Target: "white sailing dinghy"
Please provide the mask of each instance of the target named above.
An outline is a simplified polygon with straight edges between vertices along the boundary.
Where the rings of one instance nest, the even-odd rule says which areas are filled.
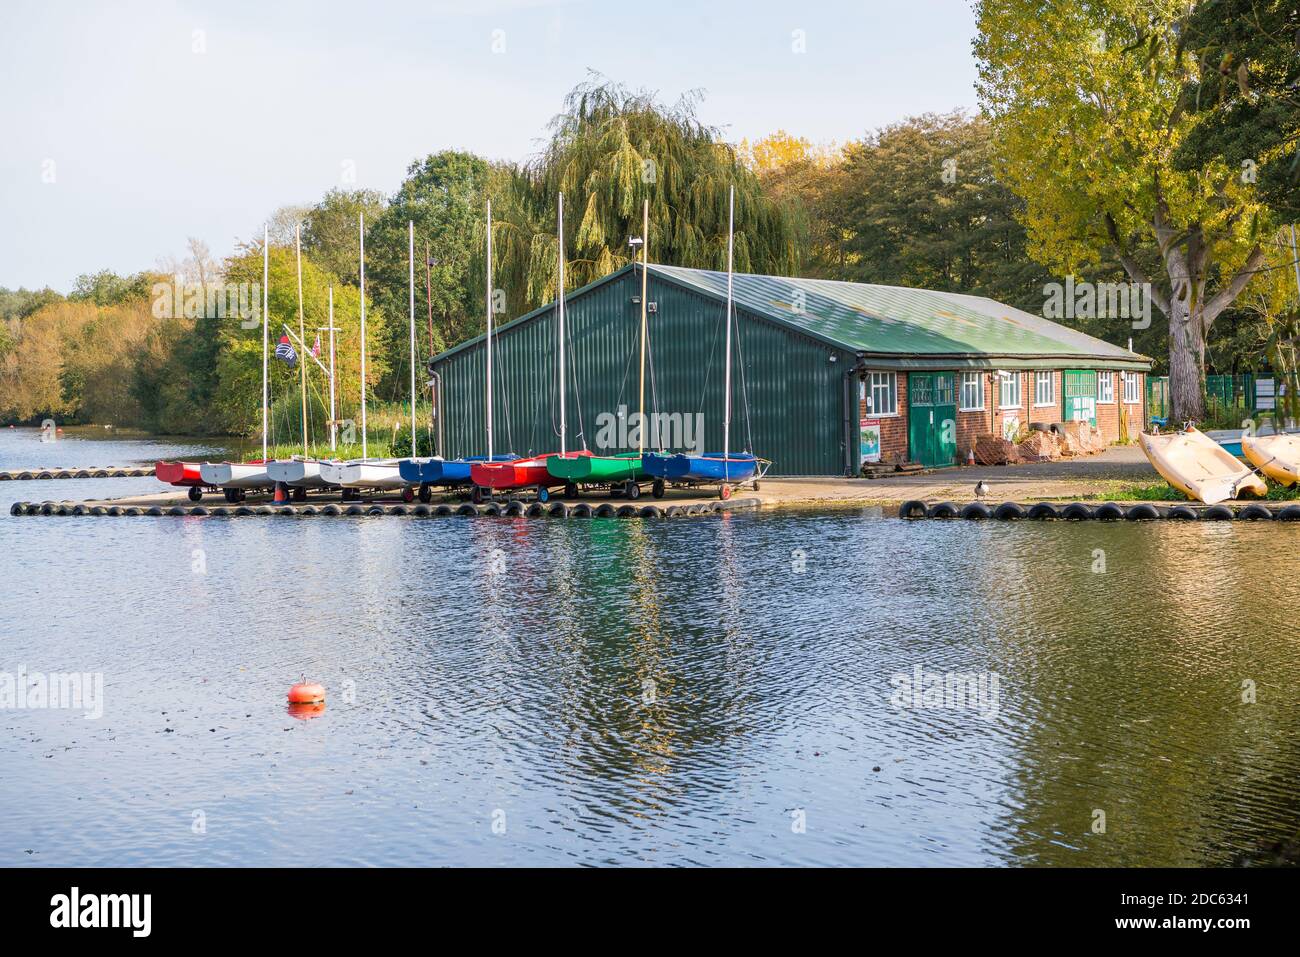
[[[320,463],[320,477],[328,484],[354,490],[367,489],[387,491],[408,489],[412,484],[402,477],[398,458],[370,459],[367,454],[366,397],[366,365],[364,255],[364,214],[361,214],[361,265],[360,278],[361,308],[361,363],[362,459]],[[414,353],[414,243],[413,220],[408,225],[410,249],[410,317],[412,332],[412,368],[416,360]],[[414,413],[412,414],[412,430],[414,443]],[[412,404],[414,408],[415,395],[412,391]]]
[[[291,329],[285,326],[286,333],[295,343],[300,351],[299,361],[304,363],[300,370],[302,387],[303,454],[272,461],[267,464],[268,475],[273,482],[283,484],[294,489],[295,500],[304,497],[307,489],[327,487],[328,483],[320,476],[320,461],[310,456],[307,428],[306,397],[306,359],[311,358],[326,375],[329,383],[331,413],[330,432],[331,449],[336,449],[336,435],[334,419],[334,391],[333,308],[332,285],[329,292],[330,366],[327,370],[314,351],[306,346],[303,310],[300,227],[295,228],[295,250],[297,263],[299,334],[295,337]]]
[[[267,464],[267,472],[272,481],[281,483],[296,488],[320,488],[329,485],[321,475],[321,461],[296,457],[289,460],[276,460]]]
[[[269,271],[269,229],[264,227],[264,260],[262,317],[263,324],[262,405],[262,459],[256,461],[235,463],[231,462],[205,463],[200,464],[200,477],[205,485],[223,488],[227,501],[234,502],[241,500],[248,490],[269,489],[274,484],[267,471],[268,444],[268,305]]]

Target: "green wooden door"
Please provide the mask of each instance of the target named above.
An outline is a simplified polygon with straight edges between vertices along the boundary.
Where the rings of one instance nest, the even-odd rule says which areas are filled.
[[[1067,370],[1062,374],[1063,413],[1062,417],[1064,421],[1088,421],[1094,428],[1096,425],[1097,374],[1095,371]]]
[[[909,373],[909,447],[911,459],[927,467],[940,467],[954,465],[956,456],[956,401],[954,373]]]

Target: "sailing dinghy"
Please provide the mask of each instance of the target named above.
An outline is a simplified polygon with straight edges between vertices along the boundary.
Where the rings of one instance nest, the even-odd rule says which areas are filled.
[[[727,275],[724,401],[723,428],[724,436],[723,451],[700,455],[647,453],[642,457],[642,466],[648,474],[655,477],[654,493],[657,498],[663,495],[664,483],[687,484],[718,484],[719,498],[730,499],[733,484],[751,483],[756,491],[761,477],[760,466],[771,464],[748,452],[736,453],[730,452],[732,339],[733,309],[734,200],[734,186],[730,189]]]
[[[636,453],[594,454],[586,450],[569,452],[564,449],[566,423],[565,410],[565,318],[563,216],[563,197],[561,193],[558,208],[558,289],[557,312],[559,327],[559,372],[561,453],[547,458],[547,468],[551,476],[565,485],[566,496],[576,494],[578,486],[586,484],[609,485],[614,493],[621,489],[627,497],[635,499],[640,495],[640,482],[646,474],[642,467],[645,427],[644,404],[647,319],[646,279],[648,240],[648,199],[643,204],[641,325],[640,330],[640,390],[639,423],[640,447]]]
[[[1267,493],[1266,483],[1213,439],[1192,427],[1183,431],[1163,434],[1143,432],[1139,434],[1139,444],[1155,469],[1168,483],[1193,499],[1212,505],[1236,497],[1244,491],[1263,498]]]
[[[350,489],[397,490],[406,488],[409,483],[402,477],[398,459],[360,459],[340,462],[323,462],[319,464],[319,474],[324,483]]]
[[[547,453],[542,455],[508,461],[479,462],[471,465],[471,482],[475,487],[476,499],[481,498],[481,490],[504,491],[532,488],[536,491],[538,500],[544,502],[549,499],[549,488],[565,483],[553,477],[547,463],[559,453]],[[590,451],[567,453],[576,456],[590,456]]]
[[[269,417],[268,377],[268,303],[269,281],[269,227],[264,227],[264,253],[262,318],[263,324],[262,403],[262,456],[260,460],[238,463],[227,462],[213,463],[202,463],[199,467],[201,484],[222,489],[227,501],[233,503],[242,501],[249,490],[270,489],[274,484],[267,473]]]
[[[1300,482],[1300,435],[1288,433],[1263,436],[1243,436],[1241,442],[1242,451],[1246,458],[1268,477],[1285,486],[1290,486]]]
[[[296,457],[288,460],[278,460],[270,462],[267,467],[268,474],[273,481],[295,488],[322,488],[330,485],[321,474],[321,461]]]
[[[156,461],[155,466],[155,475],[158,480],[176,487],[183,487],[188,488],[188,496],[191,501],[201,501],[205,484],[201,476],[199,463],[177,461],[173,462],[163,461]]]

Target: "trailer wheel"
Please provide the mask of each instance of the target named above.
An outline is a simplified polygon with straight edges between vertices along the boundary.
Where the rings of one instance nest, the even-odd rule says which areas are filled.
[[[725,483],[720,486],[719,493],[720,499],[725,500],[730,499],[732,491],[731,486]]]
[[[203,492],[201,488],[197,486],[191,486],[188,490],[187,494],[190,501],[195,502],[201,501]]]
[[[307,501],[307,491],[306,487],[296,486],[292,488],[291,495],[292,501],[299,502]]]
[[[473,504],[477,505],[482,503],[483,499],[483,491],[482,487],[474,486],[471,493],[471,500]]]
[[[567,498],[576,498],[578,495],[578,486],[573,482],[568,482],[565,486],[564,496]]]
[[[752,487],[755,492],[759,491],[760,486],[758,481],[754,481]]]
[[[630,479],[625,482],[624,489],[625,497],[632,500],[638,499],[640,495],[640,486],[633,480]]]
[[[410,486],[404,486],[401,492],[401,497],[404,503],[414,502],[416,496],[416,492],[414,488]]]
[[[422,483],[419,488],[418,495],[420,502],[425,503],[431,502],[432,496],[432,488],[426,483]]]
[[[663,498],[665,493],[665,483],[663,479],[655,479],[652,485],[652,495],[656,498]]]
[[[536,491],[537,501],[541,503],[546,503],[550,497],[549,489],[545,486],[538,486]]]

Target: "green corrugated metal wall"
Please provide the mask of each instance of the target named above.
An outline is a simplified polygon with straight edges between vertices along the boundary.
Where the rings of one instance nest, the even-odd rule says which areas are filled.
[[[773,461],[773,475],[828,475],[844,473],[843,377],[854,357],[741,310],[734,347],[732,450],[746,449],[751,428],[755,453]],[[588,447],[596,449],[599,413],[636,412],[638,396],[639,274],[628,272],[568,297],[566,315],[571,345],[567,411],[569,448],[581,448],[579,406]],[[650,317],[650,347],[657,408],[647,372],[646,412],[703,414],[707,451],[721,450],[724,365],[724,305],[651,273],[648,299],[658,307]],[[494,341],[494,451],[534,454],[558,449],[558,416],[555,311],[549,308],[499,334]],[[446,456],[453,457],[485,453],[483,342],[435,359],[434,368],[442,375]]]

